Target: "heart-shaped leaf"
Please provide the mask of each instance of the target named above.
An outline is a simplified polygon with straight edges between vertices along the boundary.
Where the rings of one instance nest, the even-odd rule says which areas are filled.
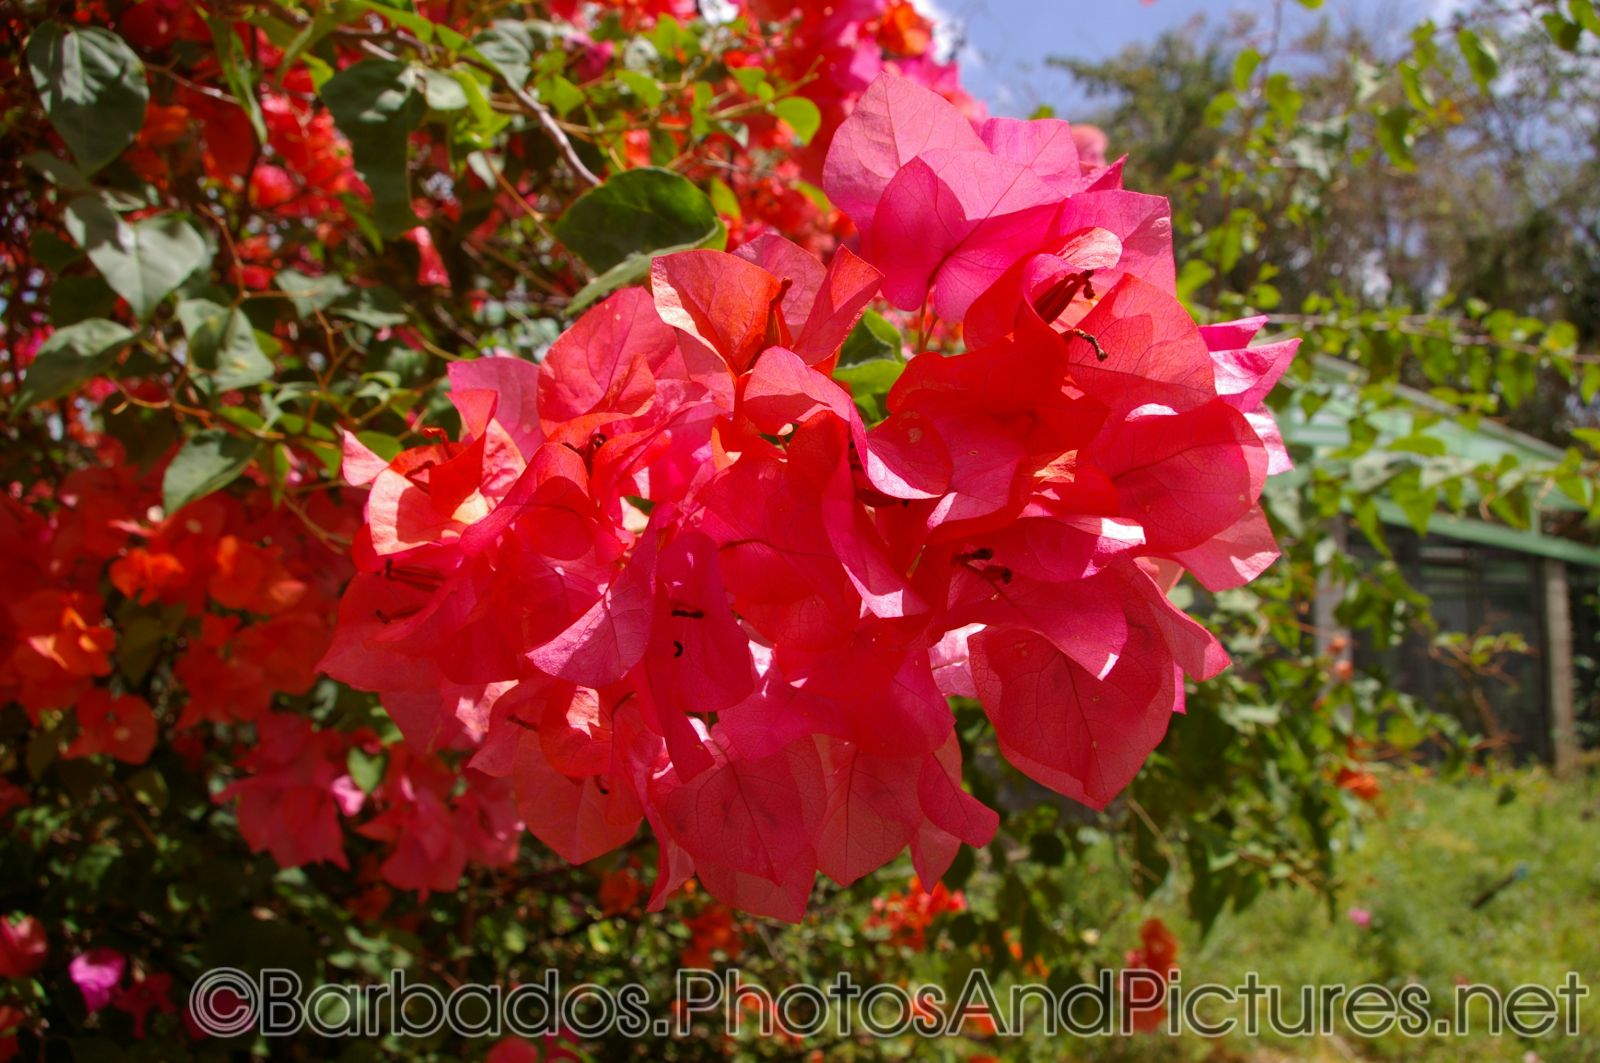
[[[100,27],[70,28],[52,21],[39,27],[29,39],[26,55],[33,81],[50,121],[87,174],[113,161],[134,139],[143,125],[149,93],[141,60],[117,34]]]
[[[148,318],[161,301],[209,258],[209,251],[199,232],[179,214],[165,213],[128,224],[98,197],[85,196],[74,199],[67,209],[66,226],[70,235],[83,248],[112,289],[126,300],[140,320]]]
[[[799,96],[793,96],[776,101],[773,106],[774,113],[790,126],[801,144],[808,144],[821,126],[821,113],[816,104],[809,99]]]
[[[189,503],[204,497],[232,482],[248,467],[259,447],[255,441],[232,435],[222,430],[210,429],[199,433],[184,443],[167,468],[163,480],[163,503],[166,514],[173,514]]]
[[[219,390],[228,390],[250,386],[272,378],[273,364],[263,351],[248,317],[237,308],[223,306],[206,299],[190,299],[178,304],[178,315],[188,339],[190,356],[197,367],[208,372]]]
[[[17,400],[17,410],[67,395],[95,376],[104,374],[120,351],[133,339],[133,332],[121,325],[105,319],[91,319],[56,330],[41,346],[22,383]]]
[[[718,234],[719,221],[708,197],[688,179],[665,169],[642,168],[620,172],[579,198],[555,224],[555,235],[600,275],[630,258],[669,248],[696,247]]]
[[[329,274],[313,277],[291,268],[285,268],[278,273],[274,282],[289,298],[298,316],[304,318],[327,308],[349,292],[349,284],[336,274]]]
[[[419,69],[399,61],[364,59],[340,71],[322,87],[322,96],[341,132],[350,140],[356,166],[372,193],[372,218],[382,236],[390,238],[420,224],[412,208],[407,167],[409,133],[417,126],[427,109]]]

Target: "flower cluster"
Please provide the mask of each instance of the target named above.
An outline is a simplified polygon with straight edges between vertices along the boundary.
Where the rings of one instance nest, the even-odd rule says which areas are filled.
[[[914,881],[907,890],[873,898],[872,911],[865,924],[868,929],[881,928],[887,930],[889,944],[921,952],[927,947],[927,931],[940,916],[967,911],[966,895],[960,890],[951,891],[940,881],[928,889]]]
[[[1261,320],[1200,328],[1177,302],[1166,201],[1121,190],[1121,168],[1082,162],[1066,122],[991,119],[978,126],[936,93],[887,74],[875,82],[837,132],[824,169],[828,195],[859,227],[864,258],[841,248],[828,266],[771,233],[729,254],[700,250],[658,257],[647,289],[625,289],[584,315],[537,365],[508,357],[453,364],[450,384],[463,431],[385,461],[346,437],[345,475],[371,492],[326,670],[341,681],[376,693],[417,750],[469,750],[474,771],[511,780],[526,828],[567,859],[581,863],[624,844],[647,820],[660,848],[653,909],[692,874],[717,898],[746,910],[799,919],[818,871],[847,885],[909,848],[921,882],[936,883],[962,844],[985,845],[997,818],[965,791],[948,695],[978,698],[1009,761],[1044,785],[1099,808],[1127,784],[1183,705],[1183,677],[1209,678],[1228,663],[1220,644],[1163,593],[1186,571],[1214,591],[1248,582],[1277,555],[1258,500],[1265,478],[1289,462],[1263,398],[1293,356],[1293,343],[1247,347]],[[963,330],[965,354],[916,353],[886,397],[887,417],[870,425],[834,374],[843,342],[879,289],[892,304]]]
[[[78,735],[63,752],[67,758],[104,754],[133,765],[147,761],[157,738],[157,722],[145,693],[174,682],[189,693],[175,729],[186,732],[201,723],[244,723],[262,716],[275,695],[306,693],[317,678],[312,664],[329,642],[328,605],[338,592],[343,567],[326,548],[305,534],[293,516],[271,509],[264,493],[247,503],[219,494],[162,518],[155,484],[121,463],[120,446],[107,438],[88,439],[104,453],[108,466],[71,473],[54,492],[40,484],[30,501],[55,504],[48,517],[10,496],[0,498],[0,536],[11,599],[0,621],[7,653],[0,661],[0,695],[23,706],[35,724],[71,707]],[[169,642],[176,647],[171,676],[153,676],[151,663]],[[108,594],[121,628],[107,623]],[[337,515],[337,507],[316,505],[319,512]]]
[[[146,1034],[146,1027],[151,1011],[173,1015],[178,1009],[171,997],[173,978],[168,974],[138,970],[125,982],[126,958],[114,949],[98,947],[74,957],[69,966],[69,976],[82,994],[85,1009],[90,1015],[110,1006],[131,1015],[134,1037],[143,1040]]]
[[[1139,947],[1129,950],[1124,956],[1125,970],[1119,994],[1123,1004],[1126,1022],[1135,1030],[1148,1033],[1160,1030],[1167,1015],[1168,984],[1177,970],[1178,942],[1171,930],[1158,918],[1149,918],[1141,926],[1139,932]],[[1151,986],[1147,978],[1134,977],[1134,970],[1156,976],[1161,982],[1160,988]]]

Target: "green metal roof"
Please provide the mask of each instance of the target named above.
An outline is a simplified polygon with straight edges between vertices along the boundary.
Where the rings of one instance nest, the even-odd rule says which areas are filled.
[[[1468,464],[1493,463],[1508,455],[1527,462],[1560,461],[1564,452],[1550,444],[1482,418],[1469,428],[1456,409],[1425,393],[1397,384],[1392,392],[1401,402],[1370,417],[1380,436],[1375,450],[1381,454],[1383,445],[1418,433],[1443,443],[1446,459]],[[1280,419],[1286,441],[1326,454],[1350,445],[1349,424],[1358,407],[1357,392],[1366,379],[1361,368],[1325,355],[1315,360],[1315,378],[1331,386],[1332,396],[1307,420],[1296,403]],[[1537,521],[1527,530],[1499,523],[1439,513],[1433,515],[1428,526],[1429,534],[1600,568],[1600,548],[1542,532]],[[1410,522],[1398,505],[1379,497],[1378,514],[1385,523],[1409,527]],[[1565,496],[1553,495],[1541,500],[1542,511],[1580,509]],[[1418,430],[1416,413],[1424,410],[1438,419]]]

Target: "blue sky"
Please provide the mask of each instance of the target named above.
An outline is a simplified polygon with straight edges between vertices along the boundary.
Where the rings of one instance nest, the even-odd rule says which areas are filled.
[[[1044,65],[1049,55],[1095,57],[1113,54],[1129,44],[1152,38],[1164,30],[1182,26],[1199,15],[1221,24],[1234,10],[1257,13],[1265,36],[1274,0],[1095,0],[930,0],[918,6],[937,11],[964,35],[963,80],[972,93],[987,102],[995,113],[1025,115],[1041,103],[1051,103],[1067,119],[1084,106],[1068,75]],[[1295,0],[1285,0],[1286,30],[1312,25],[1317,18],[1328,17],[1337,25],[1357,25],[1378,33],[1400,34],[1424,15],[1442,15],[1459,5],[1453,0],[1327,0],[1318,13],[1305,12]]]

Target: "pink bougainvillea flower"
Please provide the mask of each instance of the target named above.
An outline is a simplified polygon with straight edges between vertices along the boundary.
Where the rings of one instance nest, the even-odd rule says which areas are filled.
[[[135,695],[113,696],[106,688],[95,687],[84,694],[76,704],[78,735],[62,755],[69,758],[106,754],[130,764],[140,764],[148,760],[156,741],[157,723],[148,702]]]
[[[448,286],[450,282],[449,274],[429,231],[426,226],[418,226],[402,234],[402,238],[413,244],[418,252],[417,284],[421,286]]]
[[[347,740],[335,732],[315,730],[308,720],[284,714],[271,714],[256,722],[260,741],[239,760],[239,766],[248,776],[228,785],[214,797],[220,803],[237,798],[239,830],[254,852],[270,851],[281,867],[294,867],[323,860],[348,868],[339,820],[341,802],[334,785],[345,775]]]
[[[103,623],[99,598],[83,592],[41,590],[9,603],[10,621],[18,636],[13,646],[8,666],[20,681],[22,707],[31,713],[68,705],[89,688],[92,678],[110,674],[110,655],[115,643],[115,633]]]
[[[731,256],[712,251],[692,251],[659,257],[652,266],[652,287],[661,320],[716,351],[736,374],[747,370],[763,350],[773,346],[788,346],[808,364],[830,362],[878,288],[881,273],[846,250],[838,252],[826,272],[816,259],[779,236],[768,233]]]
[[[1293,344],[1251,345],[1259,320],[1200,328],[1175,298],[1166,202],[1121,190],[1119,168],[1087,164],[1065,123],[972,122],[938,96],[894,78],[879,79],[840,129],[827,165],[831,195],[860,224],[867,261],[841,249],[827,266],[784,238],[760,234],[732,255],[702,250],[657,257],[647,289],[623,289],[582,315],[537,364],[499,357],[453,365],[450,386],[463,431],[382,460],[347,438],[345,474],[370,493],[336,633],[322,668],[378,695],[407,738],[368,801],[352,800],[340,740],[274,726],[273,742],[328,744],[302,773],[260,750],[233,786],[247,840],[288,860],[343,859],[337,814],[373,813],[357,830],[393,846],[380,872],[394,887],[446,890],[468,860],[509,861],[522,828],[573,863],[596,859],[648,828],[658,847],[652,911],[693,876],[716,899],[750,912],[800,919],[818,872],[847,885],[907,852],[922,883],[936,883],[963,845],[987,845],[998,818],[965,791],[948,695],[981,701],[1005,757],[1039,783],[1101,808],[1130,782],[1184,706],[1184,682],[1210,679],[1229,662],[1219,642],[1166,596],[1186,571],[1212,590],[1246,583],[1277,556],[1260,493],[1288,456],[1262,399],[1287,366]],[[881,283],[896,304],[931,307],[967,333],[964,353],[916,353],[890,388],[874,425],[837,377],[839,351]],[[436,752],[466,754],[466,788],[455,795]]]
[[[1070,125],[1058,120],[989,119],[976,129],[944,98],[910,82],[886,75],[875,81],[833,139],[824,173],[825,189],[860,229],[865,257],[884,271],[883,294],[897,307],[914,311],[931,295],[933,309],[946,320],[960,321],[974,301],[1027,255],[1043,252],[1085,228],[1098,227],[1116,235],[1125,247],[1126,261],[1120,268],[1172,286],[1170,215],[1165,199],[1120,190],[1120,170],[1084,170]]]
[[[111,1003],[126,967],[124,956],[111,948],[97,947],[74,957],[69,964],[69,976],[82,994],[86,1009],[92,1014],[101,1010]]]

